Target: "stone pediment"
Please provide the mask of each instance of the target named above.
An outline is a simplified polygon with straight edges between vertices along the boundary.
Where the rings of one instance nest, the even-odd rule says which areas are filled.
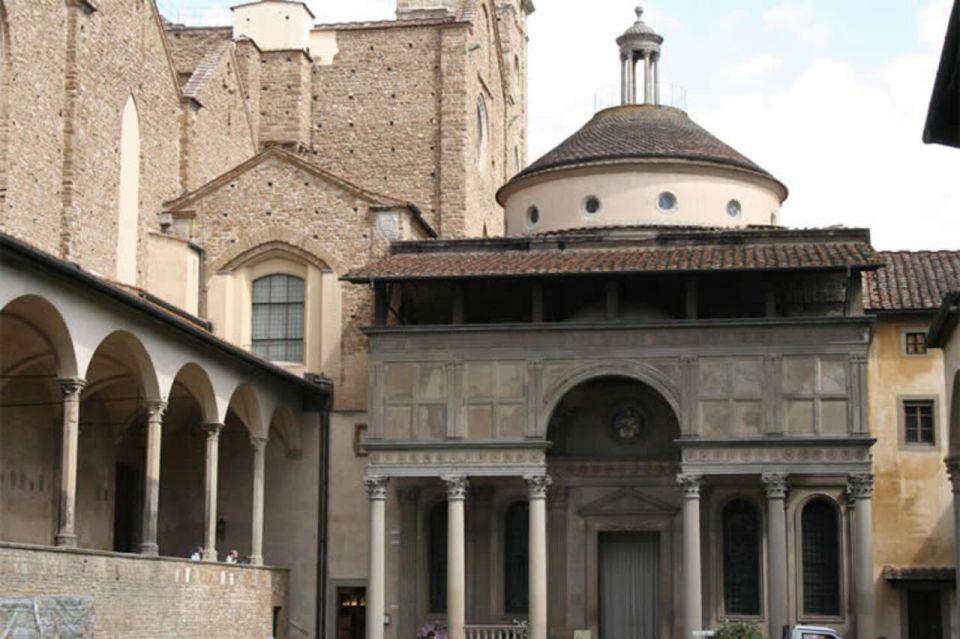
[[[622,489],[607,495],[590,503],[579,509],[579,514],[585,517],[599,517],[630,516],[673,513],[679,510],[676,506],[637,490],[631,489]]]

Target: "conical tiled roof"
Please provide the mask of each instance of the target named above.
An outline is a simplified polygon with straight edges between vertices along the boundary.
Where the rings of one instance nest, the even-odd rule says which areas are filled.
[[[567,167],[612,164],[637,160],[677,160],[729,166],[751,172],[766,178],[775,180],[772,175],[731,147],[718,139],[694,122],[680,109],[655,105],[625,105],[600,111],[582,128],[518,174],[509,182],[508,186],[529,176]]]

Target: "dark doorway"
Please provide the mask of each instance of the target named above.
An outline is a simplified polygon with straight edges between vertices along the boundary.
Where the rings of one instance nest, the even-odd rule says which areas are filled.
[[[114,552],[137,552],[138,548],[140,508],[140,496],[142,492],[141,475],[139,469],[132,464],[118,463],[116,469],[114,516]]]
[[[661,635],[659,601],[659,533],[640,532],[636,533],[613,532],[599,534],[599,555],[600,639],[658,639]]]
[[[337,587],[337,596],[336,639],[364,639],[365,633],[366,599],[365,600],[366,591],[365,587]]]
[[[907,611],[907,639],[944,639],[944,633],[942,599],[940,588],[912,588],[906,591]]]

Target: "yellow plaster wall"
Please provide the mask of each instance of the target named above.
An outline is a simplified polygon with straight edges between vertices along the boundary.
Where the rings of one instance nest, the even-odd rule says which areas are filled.
[[[918,315],[878,320],[869,356],[868,372],[870,423],[871,434],[878,440],[873,449],[875,484],[873,500],[874,516],[874,560],[877,583],[877,631],[889,639],[900,637],[900,593],[881,578],[881,572],[884,565],[911,566],[953,566],[951,493],[943,462],[947,449],[948,436],[943,357],[940,351],[931,349],[926,356],[906,356],[902,354],[902,332],[906,329],[928,330],[930,316]],[[899,398],[905,396],[927,396],[937,398],[936,444],[928,449],[904,448],[899,421]]]

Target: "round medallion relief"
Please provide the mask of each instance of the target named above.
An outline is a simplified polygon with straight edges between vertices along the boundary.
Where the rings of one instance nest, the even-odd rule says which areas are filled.
[[[634,405],[626,405],[617,409],[613,414],[611,421],[612,432],[618,440],[626,442],[633,442],[642,434],[646,426],[646,419],[644,414],[638,406]]]

